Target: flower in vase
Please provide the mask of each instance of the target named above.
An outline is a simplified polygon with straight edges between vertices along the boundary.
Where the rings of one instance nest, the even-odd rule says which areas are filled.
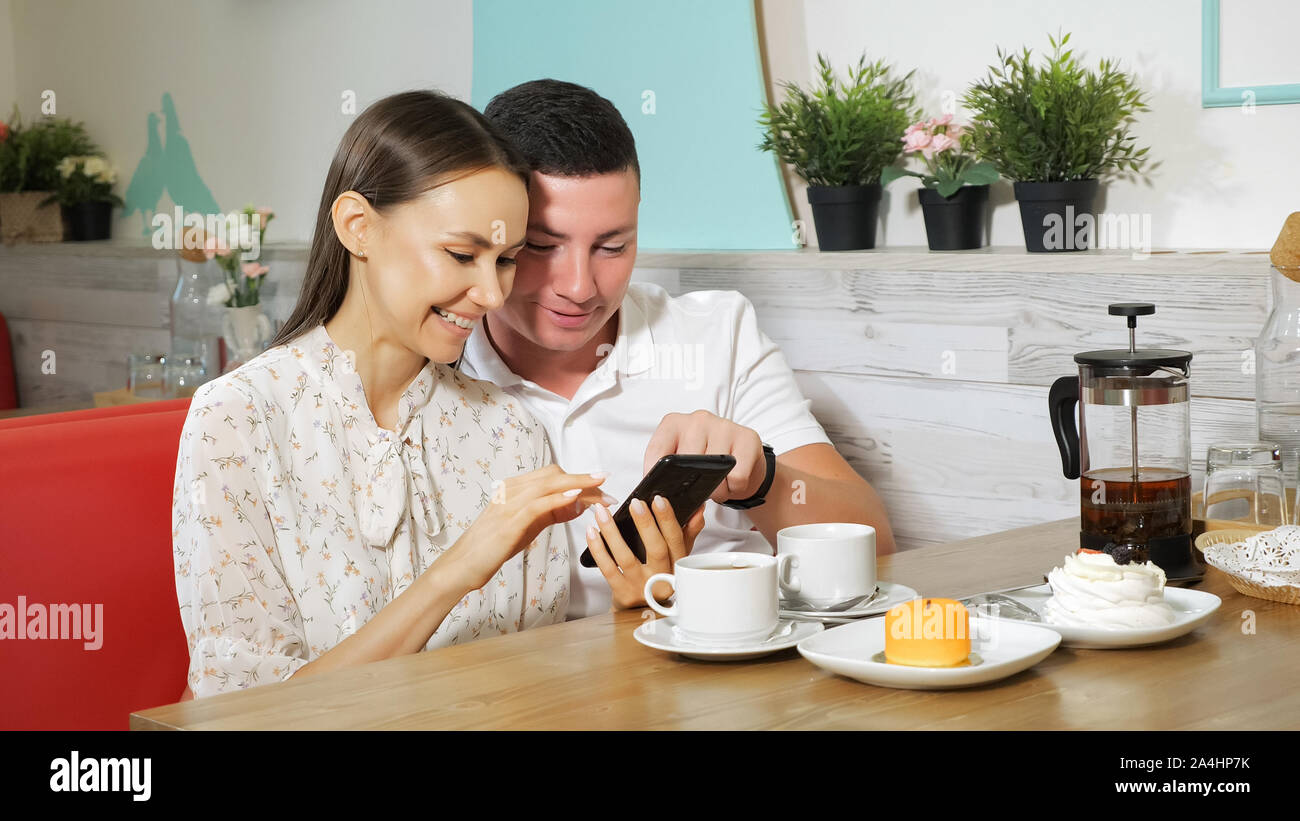
[[[256,279],[263,276],[269,271],[268,267],[254,261],[243,264],[241,268],[245,276],[249,279]]]
[[[230,290],[226,284],[220,284],[211,287],[208,292],[206,301],[209,306],[224,306],[229,300],[231,296]]]
[[[215,236],[210,235],[205,239],[204,246],[204,253],[207,259],[211,260],[216,256],[223,256],[227,254],[228,250],[222,242]]]

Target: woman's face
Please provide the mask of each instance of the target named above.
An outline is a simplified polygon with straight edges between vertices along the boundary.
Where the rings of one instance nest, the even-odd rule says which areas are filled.
[[[365,237],[367,289],[377,304],[369,308],[382,314],[398,342],[438,363],[452,363],[460,357],[466,338],[485,313],[500,306],[513,287],[514,257],[524,242],[529,198],[522,179],[500,168],[488,168],[446,183],[413,200],[375,215]]]

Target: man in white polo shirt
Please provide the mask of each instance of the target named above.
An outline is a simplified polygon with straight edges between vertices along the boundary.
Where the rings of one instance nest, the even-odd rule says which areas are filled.
[[[629,282],[635,260],[640,174],[633,137],[614,105],[589,89],[550,79],[520,85],[493,98],[484,112],[533,164],[527,244],[518,255],[512,290],[505,304],[474,327],[460,365],[468,375],[496,383],[518,399],[544,425],[557,463],[568,472],[609,472],[603,491],[624,499],[659,457],[673,453],[729,453],[737,465],[705,505],[704,528],[695,540],[693,552],[737,550],[771,553],[780,527],[820,521],[862,522],[876,527],[878,553],[894,550],[892,532],[878,494],[838,454],[809,409],[780,350],[758,327],[753,306],[737,291],[703,291],[673,297],[658,285]],[[610,527],[600,507],[567,524],[573,571],[568,618],[643,605],[643,582],[654,572],[669,572],[675,556],[643,565],[625,553],[622,562],[589,527]],[[577,557],[590,545],[601,567],[582,568]]]

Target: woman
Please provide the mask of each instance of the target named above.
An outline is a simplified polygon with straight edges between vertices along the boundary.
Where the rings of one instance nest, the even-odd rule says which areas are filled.
[[[507,296],[526,227],[528,170],[518,154],[468,105],[433,92],[409,92],[382,99],[362,113],[343,136],[326,179],[299,303],[268,351],[196,391],[181,437],[173,504],[174,558],[182,619],[191,650],[187,692],[199,696],[312,674],[563,620],[571,560],[563,528],[553,528],[602,498],[602,474],[568,474],[552,464],[542,428],[501,389],[460,375],[453,367],[475,322]],[[683,533],[671,512],[640,523],[641,535],[687,551],[704,523],[698,513]]]

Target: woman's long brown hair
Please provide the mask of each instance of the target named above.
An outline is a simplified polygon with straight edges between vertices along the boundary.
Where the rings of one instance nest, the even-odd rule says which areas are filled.
[[[466,103],[434,91],[409,91],[386,97],[367,107],[347,129],[333,157],[320,200],[305,276],[295,307],[268,347],[283,344],[330,320],[340,308],[349,286],[350,254],[338,238],[332,221],[332,205],[339,195],[350,190],[363,196],[378,211],[412,200],[437,186],[486,168],[499,167],[519,176],[528,186],[529,168],[521,154],[478,112]]]

